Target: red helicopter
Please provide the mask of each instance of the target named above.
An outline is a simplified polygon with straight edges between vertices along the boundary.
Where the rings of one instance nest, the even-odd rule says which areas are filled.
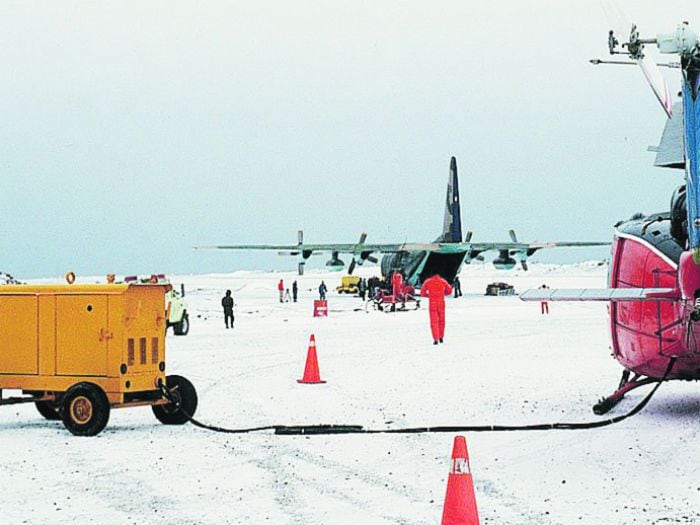
[[[640,39],[636,26],[632,26],[629,41],[621,45],[627,51],[619,51],[619,43],[612,30],[608,35],[610,54],[626,54],[640,65],[646,78],[669,117],[657,153],[655,165],[685,169],[685,183],[674,192],[669,211],[647,216],[640,214],[616,224],[613,238],[608,289],[552,290],[530,290],[521,295],[521,299],[535,301],[609,301],[609,311],[613,356],[624,368],[617,391],[592,406],[595,414],[603,414],[610,410],[632,389],[661,379],[700,380],[700,178],[698,174],[700,142],[700,39],[685,21],[672,33],[658,35],[653,39]],[[672,105],[668,88],[655,63],[644,55],[644,44],[656,44],[662,53],[673,53],[680,56],[680,64],[672,64],[682,70],[682,104]],[[606,63],[598,60],[592,63]]]

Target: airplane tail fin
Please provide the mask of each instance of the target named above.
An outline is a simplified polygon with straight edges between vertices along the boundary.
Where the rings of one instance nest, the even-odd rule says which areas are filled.
[[[450,166],[450,173],[448,182],[445,212],[443,228],[442,242],[462,242],[462,230],[458,179],[456,158],[452,156]]]

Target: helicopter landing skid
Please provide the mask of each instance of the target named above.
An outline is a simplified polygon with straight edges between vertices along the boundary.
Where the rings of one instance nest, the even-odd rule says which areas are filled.
[[[646,377],[640,380],[640,376],[635,374],[631,381],[629,378],[630,374],[627,370],[623,372],[621,380],[617,390],[609,396],[602,399],[592,407],[593,411],[596,415],[602,415],[608,412],[620,402],[626,393],[638,387],[658,382],[658,379]]]

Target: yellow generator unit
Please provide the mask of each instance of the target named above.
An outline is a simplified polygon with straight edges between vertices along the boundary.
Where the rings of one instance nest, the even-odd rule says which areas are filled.
[[[348,275],[341,278],[341,286],[336,287],[337,293],[344,293],[351,294],[358,293],[360,284],[361,278],[357,276]]]
[[[0,286],[0,405],[33,402],[44,417],[51,420],[61,419],[68,430],[76,435],[89,436],[98,434],[107,424],[111,408],[150,405],[157,419],[166,424],[185,424],[197,408],[197,394],[192,384],[184,377],[173,375],[166,377],[165,338],[167,315],[165,308],[165,293],[171,285],[153,284],[106,284],[70,285],[14,285]],[[23,396],[3,398],[2,391],[7,390],[23,390]],[[165,389],[170,391],[169,398],[164,395]]]

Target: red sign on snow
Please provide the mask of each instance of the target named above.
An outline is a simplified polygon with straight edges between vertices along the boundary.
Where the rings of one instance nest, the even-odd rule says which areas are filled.
[[[326,300],[314,300],[314,317],[327,317],[328,313],[328,308]]]

